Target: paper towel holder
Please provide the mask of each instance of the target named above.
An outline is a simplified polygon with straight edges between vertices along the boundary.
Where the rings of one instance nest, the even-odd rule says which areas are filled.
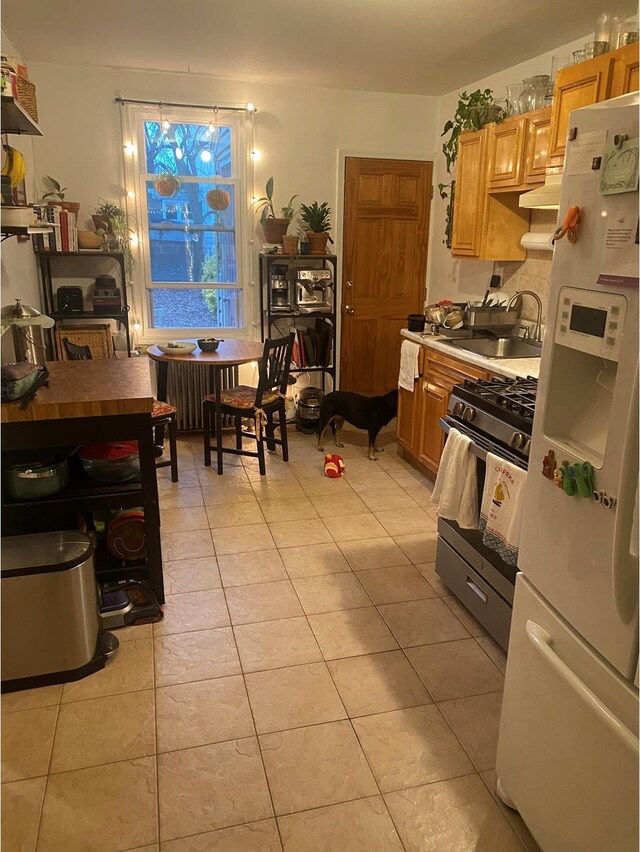
[[[522,247],[527,250],[546,251],[552,252],[554,248],[553,239],[554,236],[553,232],[527,232],[522,237],[520,243]]]

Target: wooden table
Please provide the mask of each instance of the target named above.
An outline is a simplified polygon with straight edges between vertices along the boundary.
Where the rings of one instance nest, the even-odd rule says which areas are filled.
[[[121,509],[143,505],[146,525],[146,561],[123,566],[100,547],[96,552],[96,569],[101,581],[109,579],[147,579],[160,601],[164,602],[159,507],[151,419],[153,400],[148,361],[141,358],[122,360],[59,361],[48,363],[50,387],[41,387],[25,411],[20,411],[19,402],[5,403],[0,408],[3,451],[66,448],[84,444],[136,440],[138,444],[141,474],[140,482],[104,483],[89,479],[75,458],[71,459],[71,481],[63,490],[46,498],[16,501],[2,493],[2,535],[24,534],[58,528],[75,521],[76,514],[91,513],[98,510]]]
[[[221,384],[221,370],[231,366],[236,366],[260,360],[263,352],[263,345],[254,341],[234,339],[220,341],[218,349],[214,352],[203,352],[198,348],[192,353],[184,355],[167,355],[161,352],[155,344],[146,349],[148,356],[157,363],[157,395],[158,399],[176,404],[167,398],[168,371],[170,363],[177,363],[199,365],[209,368],[213,371],[214,385],[216,400],[220,399],[222,389]],[[220,406],[216,404],[215,416],[217,429],[221,428],[222,416]],[[156,434],[156,443],[162,443],[162,434]],[[219,473],[223,473],[221,469],[222,464],[220,456],[218,462]]]

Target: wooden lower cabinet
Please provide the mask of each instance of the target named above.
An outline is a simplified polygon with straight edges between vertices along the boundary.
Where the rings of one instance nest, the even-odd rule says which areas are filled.
[[[438,421],[448,412],[448,403],[453,387],[466,379],[488,379],[492,374],[479,368],[424,346],[419,363],[420,377],[416,379],[413,393],[400,388],[399,395],[397,430],[398,444],[404,449],[404,455],[431,478],[436,477],[444,445],[445,436]]]
[[[435,478],[444,446],[444,434],[438,421],[447,413],[447,407],[453,384],[449,383],[445,384],[425,377],[420,379],[420,390],[423,400],[422,422],[420,424],[417,459]]]

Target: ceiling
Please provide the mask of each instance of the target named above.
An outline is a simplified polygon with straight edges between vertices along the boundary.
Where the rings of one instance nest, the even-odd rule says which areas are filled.
[[[326,0],[317,3],[295,0],[110,0],[107,4],[87,4],[86,0],[65,0],[63,15],[60,4],[46,0],[3,0],[3,27],[27,61],[59,62],[205,74],[248,81],[388,92],[438,95],[535,56],[593,31],[602,0],[491,0]]]

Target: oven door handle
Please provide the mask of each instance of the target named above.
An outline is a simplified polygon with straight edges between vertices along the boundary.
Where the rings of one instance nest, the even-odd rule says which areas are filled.
[[[471,443],[469,446],[469,451],[478,458],[483,461],[486,461],[488,453],[471,439]],[[447,435],[451,428],[459,428],[458,424],[446,416],[439,420],[440,426]]]

